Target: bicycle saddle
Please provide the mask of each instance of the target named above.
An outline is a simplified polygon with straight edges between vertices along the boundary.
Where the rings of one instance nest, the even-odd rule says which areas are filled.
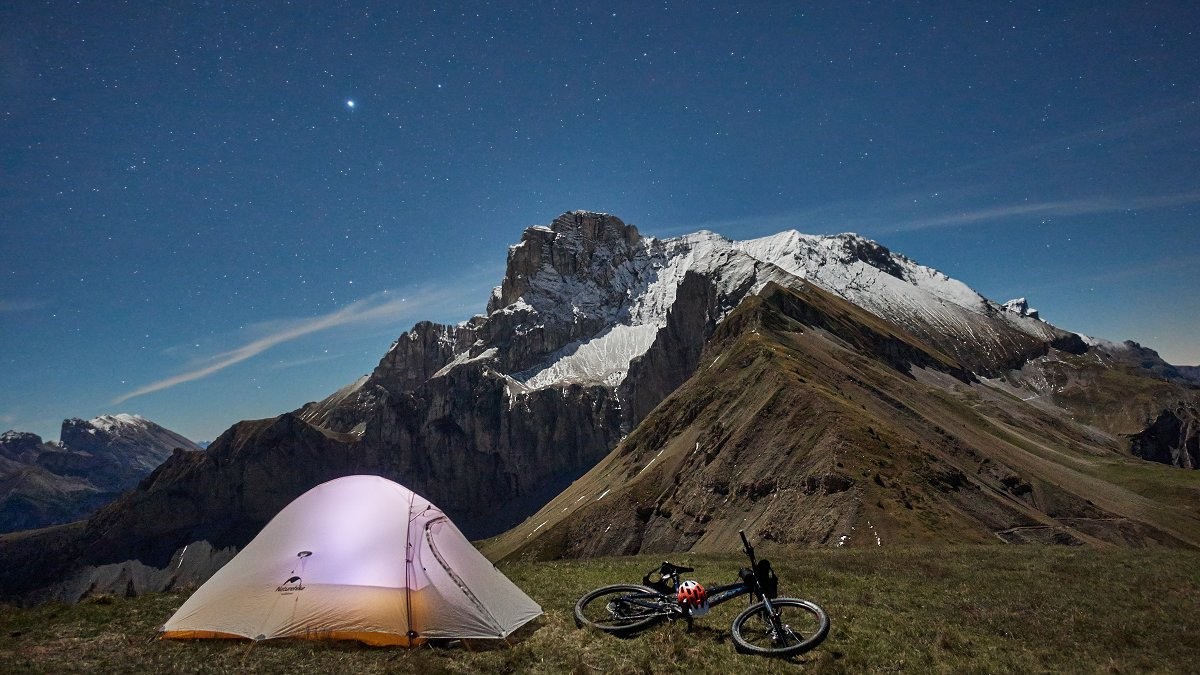
[[[659,571],[662,576],[668,576],[679,573],[686,573],[694,571],[694,568],[675,565],[667,561],[664,561]]]

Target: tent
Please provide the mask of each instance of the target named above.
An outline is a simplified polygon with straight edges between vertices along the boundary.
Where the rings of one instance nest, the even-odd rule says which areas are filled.
[[[371,645],[413,645],[438,638],[502,638],[542,613],[542,608],[495,568],[461,533],[440,509],[405,487],[378,476],[355,475],[320,484],[291,502],[237,555],[202,585],[162,627],[162,638],[247,638],[258,640],[285,637],[358,640]]]

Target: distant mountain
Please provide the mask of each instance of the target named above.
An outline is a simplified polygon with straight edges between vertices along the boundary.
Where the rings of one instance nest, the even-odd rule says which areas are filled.
[[[764,388],[752,375],[756,357],[726,350],[739,339],[775,341],[771,351],[792,349],[789,337],[775,331],[746,335],[736,327],[756,322],[790,321],[832,344],[821,354],[827,367],[852,365],[871,371],[872,377],[849,371],[816,389],[821,373],[794,372],[806,386],[778,388],[778,397],[810,397],[840,414],[775,426],[802,439],[840,438],[839,442],[805,449],[814,459],[860,451],[887,460],[890,444],[934,438],[942,453],[950,417],[992,407],[995,395],[1005,397],[1005,432],[1056,452],[1086,437],[1089,451],[1115,460],[1114,472],[1132,471],[1146,485],[1158,485],[1143,473],[1169,469],[1131,458],[1130,450],[1165,410],[1180,418],[1182,432],[1146,435],[1147,455],[1185,466],[1195,434],[1195,389],[1171,365],[1129,346],[1090,340],[1042,321],[1026,302],[993,303],[961,283],[857,235],[813,236],[792,232],[738,243],[707,231],[667,240],[649,238],[610,214],[566,212],[547,226],[530,227],[509,251],[507,272],[483,314],[453,327],[423,321],[399,337],[371,372],[324,399],[272,419],[240,422],[213,441],[206,452],[177,452],[140,485],[81,525],[0,544],[0,553],[30,564],[0,566],[0,593],[74,598],[90,590],[138,591],[200,580],[248,540],[284,505],[317,483],[351,473],[374,473],[399,481],[441,506],[470,537],[497,535],[531,515],[592,467],[605,467],[651,436],[731,414],[749,424]],[[1146,517],[1134,524],[1130,541],[1194,542],[1190,534],[1164,530]],[[725,375],[704,382],[705,396],[721,397],[730,408],[708,408],[700,398],[671,394],[718,366]],[[1017,491],[1052,483],[1057,473],[1041,479],[991,457]],[[971,466],[934,461],[924,470],[953,483]],[[831,543],[811,527],[773,534],[779,541]],[[817,475],[811,491],[841,495],[840,471]],[[847,426],[863,408],[879,407],[870,433]],[[742,489],[759,501],[784,498],[768,483]],[[935,381],[938,385],[900,387],[875,372],[901,372],[899,383]],[[959,395],[979,401],[937,407],[925,400]],[[691,401],[677,418],[660,413],[671,400]],[[762,313],[769,300],[789,306],[775,320]],[[655,512],[644,495],[634,500],[639,518]],[[697,438],[653,437],[694,448]],[[752,451],[771,457],[771,445],[754,440]],[[977,541],[985,529],[962,528],[965,540]],[[1001,516],[987,525],[1005,531],[1013,520]],[[915,520],[929,503],[908,500]],[[843,509],[838,517],[858,528],[855,512]],[[975,437],[955,437],[964,448],[975,448]],[[671,545],[694,546],[699,539],[680,538]],[[1030,527],[1049,525],[1031,515]],[[781,471],[795,468],[776,456]],[[1026,430],[1023,419],[1040,420]]]
[[[1194,384],[1200,386],[1200,366],[1176,366],[1177,371],[1179,372],[1180,376]]]
[[[91,420],[69,419],[63,422],[59,443],[45,442],[35,434],[8,430],[0,438],[0,532],[10,532],[69,522],[86,516],[134,486],[167,458],[175,448],[198,449],[191,441],[140,416],[121,414],[95,418]]]

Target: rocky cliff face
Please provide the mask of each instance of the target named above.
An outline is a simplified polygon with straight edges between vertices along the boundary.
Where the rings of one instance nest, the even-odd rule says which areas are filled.
[[[1196,405],[1180,405],[1175,410],[1164,410],[1142,431],[1130,436],[1130,450],[1133,455],[1149,460],[1187,469],[1200,469],[1200,418]]]
[[[61,455],[45,454],[38,459],[43,466],[58,473],[84,477],[103,489],[117,491],[131,488],[143,477],[162,463],[175,448],[198,450],[198,446],[190,440],[141,417],[133,415],[100,416],[88,421],[76,418],[64,420],[59,440],[67,452]]]

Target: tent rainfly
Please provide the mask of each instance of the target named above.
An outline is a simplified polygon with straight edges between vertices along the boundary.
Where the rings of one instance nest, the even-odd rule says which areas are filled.
[[[258,640],[284,637],[357,640],[372,645],[416,645],[433,638],[502,638],[542,613],[541,608],[479,553],[441,510],[407,488],[378,476],[357,475],[340,478],[314,487],[284,508],[248,545],[198,589],[162,627],[162,638],[247,638]]]

